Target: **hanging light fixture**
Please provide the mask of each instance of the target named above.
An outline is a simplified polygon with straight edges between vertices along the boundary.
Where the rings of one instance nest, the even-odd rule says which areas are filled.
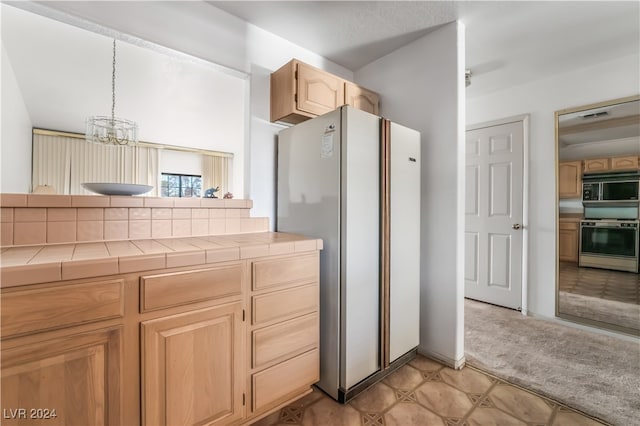
[[[91,142],[114,145],[129,145],[137,143],[138,139],[137,132],[138,128],[137,124],[133,121],[115,117],[115,86],[116,64],[116,41],[114,38],[113,43],[112,81],[112,103],[111,116],[92,116],[87,119],[86,134],[86,140]]]

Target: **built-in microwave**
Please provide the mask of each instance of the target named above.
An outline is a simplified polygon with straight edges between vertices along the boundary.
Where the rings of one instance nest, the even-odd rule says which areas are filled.
[[[625,172],[623,173],[613,173],[593,175],[584,175],[583,182],[582,200],[584,205],[599,205],[621,206],[638,205],[640,194],[640,173],[636,172]]]

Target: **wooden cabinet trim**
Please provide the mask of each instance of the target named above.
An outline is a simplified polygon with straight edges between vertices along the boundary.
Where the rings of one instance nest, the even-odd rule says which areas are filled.
[[[208,300],[222,298],[242,294],[242,263],[237,264],[196,270],[164,273],[155,275],[147,275],[140,277],[140,312],[146,312]]]
[[[79,324],[124,316],[124,280],[119,278],[111,280],[73,284],[66,284],[50,287],[6,292],[2,291],[1,304],[1,322],[2,338],[40,331],[50,330]]]

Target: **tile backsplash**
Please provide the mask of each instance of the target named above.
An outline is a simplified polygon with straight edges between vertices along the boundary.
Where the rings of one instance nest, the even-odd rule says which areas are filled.
[[[8,246],[154,238],[230,234],[250,232],[265,232],[269,230],[268,218],[249,216],[253,204],[251,200],[202,199],[198,198],[173,199],[149,197],[95,196],[79,196],[24,194],[0,194],[0,246]]]

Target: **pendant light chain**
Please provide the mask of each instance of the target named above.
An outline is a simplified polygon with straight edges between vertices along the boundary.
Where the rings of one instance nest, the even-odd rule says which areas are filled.
[[[115,90],[116,68],[116,39],[113,39],[112,81],[112,101],[111,116],[93,116],[88,118],[86,122],[86,132],[85,137],[87,141],[92,142],[113,145],[132,145],[138,143],[138,127],[136,122],[122,118],[115,118]]]

